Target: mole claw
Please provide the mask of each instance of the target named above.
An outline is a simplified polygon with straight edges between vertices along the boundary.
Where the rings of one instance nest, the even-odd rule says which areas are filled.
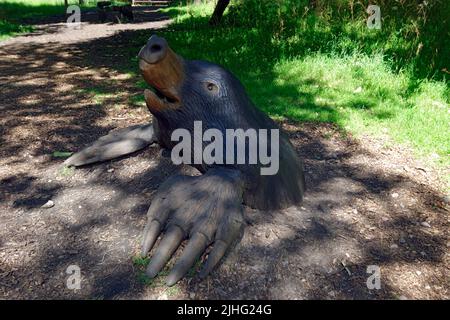
[[[208,258],[203,268],[199,274],[200,278],[205,278],[214,268],[225,254],[228,246],[228,244],[221,240],[217,240],[219,241],[216,241],[212,250],[208,257]]]
[[[160,271],[173,254],[180,244],[184,237],[184,231],[179,227],[174,225],[169,228],[166,234],[163,238],[154,255],[151,259],[150,263],[147,268],[146,275],[153,279]]]
[[[243,225],[242,186],[229,169],[216,169],[201,176],[190,176],[176,175],[167,180],[159,189],[147,213],[147,224],[144,231],[141,255],[146,256],[152,249],[152,255],[145,274],[151,278],[156,277],[186,237],[190,237],[166,279],[167,286],[174,285],[187,274],[196,263],[207,247],[214,241],[214,246],[201,272],[203,278],[216,267],[225,254],[228,248],[234,241],[240,233],[241,228]],[[161,232],[164,232],[158,245],[154,245]]]
[[[203,253],[206,248],[207,244],[207,238],[201,233],[195,233],[184,250],[182,255],[178,261],[173,268],[171,272],[167,278],[166,283],[168,286],[172,286],[182,278],[189,270],[194,264],[198,257]]]
[[[142,257],[146,256],[153,246],[161,230],[160,223],[156,220],[152,220],[154,221],[149,222],[145,228],[144,233],[142,244],[142,249],[141,253]]]

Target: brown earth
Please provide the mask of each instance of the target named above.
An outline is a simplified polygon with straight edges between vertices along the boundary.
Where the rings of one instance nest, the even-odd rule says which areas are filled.
[[[36,33],[0,42],[0,299],[58,298],[213,299],[217,298],[248,299],[449,299],[449,200],[440,192],[442,184],[439,172],[415,159],[408,149],[375,138],[343,136],[333,125],[282,122],[305,164],[308,190],[303,205],[276,212],[261,212],[246,208],[247,226],[241,239],[218,270],[202,282],[193,273],[170,289],[162,284],[164,275],[151,282],[142,277],[142,265],[133,260],[139,250],[140,236],[146,221],[146,211],[158,186],[170,175],[179,172],[194,172],[188,167],[174,167],[156,146],[125,158],[76,170],[62,169],[62,159],[51,157],[54,151],[76,151],[113,129],[152,120],[139,99],[143,92],[136,84],[139,78],[121,71],[117,66],[130,58],[117,53],[116,48],[124,48],[137,31],[165,27],[170,21],[148,7],[138,22],[127,24],[96,24],[92,21],[84,22],[81,30],[71,29],[55,20],[40,24]],[[71,265],[79,265],[82,275],[81,290],[68,290],[66,269]],[[367,284],[367,267],[377,265],[381,272],[381,289],[368,289]],[[49,199],[55,203],[52,208],[41,208]]]

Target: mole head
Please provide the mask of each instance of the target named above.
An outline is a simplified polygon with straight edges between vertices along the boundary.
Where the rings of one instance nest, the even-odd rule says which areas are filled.
[[[173,52],[164,38],[154,35],[149,38],[147,43],[139,52],[139,66],[145,80],[155,91],[145,90],[146,103],[152,113],[183,108],[187,113],[199,111],[209,114],[231,112],[230,108],[239,104],[230,100],[241,99],[246,96],[245,92],[241,84],[233,75],[223,68],[215,64],[204,61],[189,61],[185,60]]]
[[[147,105],[155,111],[178,108],[181,104],[181,99],[179,91],[185,77],[184,72],[183,59],[175,54],[170,48],[164,38],[153,35],[149,39],[146,45],[142,48],[138,54],[139,62],[139,67],[146,82],[155,89],[155,92],[149,90],[145,90]]]

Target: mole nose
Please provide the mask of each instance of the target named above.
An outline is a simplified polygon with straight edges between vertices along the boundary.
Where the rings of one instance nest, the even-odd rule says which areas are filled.
[[[168,46],[167,42],[164,38],[156,36],[157,35],[152,35],[149,39],[147,43],[139,52],[138,57],[151,64],[154,64],[162,60],[165,56],[168,50]]]

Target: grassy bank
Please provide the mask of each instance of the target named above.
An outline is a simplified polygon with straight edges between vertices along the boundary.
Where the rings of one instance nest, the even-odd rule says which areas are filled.
[[[354,9],[353,16],[342,6],[339,19],[333,20],[331,13],[324,9],[322,13],[309,9],[300,1],[248,1],[235,1],[235,6],[229,9],[220,27],[210,28],[207,23],[214,4],[190,5],[179,4],[165,10],[175,19],[171,29],[163,34],[175,50],[187,58],[204,59],[216,62],[227,67],[241,79],[258,107],[275,117],[283,117],[299,121],[335,122],[342,128],[357,135],[368,134],[386,137],[387,144],[393,141],[409,145],[419,155],[445,166],[449,166],[450,138],[449,124],[450,120],[448,74],[440,69],[449,68],[450,53],[436,37],[445,37],[449,30],[435,29],[436,34],[426,40],[426,46],[435,46],[418,53],[415,46],[423,48],[424,38],[406,37],[410,20],[400,23],[405,13],[398,7],[399,17],[384,21],[382,30],[369,30],[366,25],[367,16],[364,8]],[[422,30],[430,29],[434,30],[435,26],[425,25]],[[444,23],[448,26],[448,21],[437,20],[435,25]],[[441,19],[441,15],[434,18],[431,14],[426,19]],[[432,52],[440,52],[433,56]]]

